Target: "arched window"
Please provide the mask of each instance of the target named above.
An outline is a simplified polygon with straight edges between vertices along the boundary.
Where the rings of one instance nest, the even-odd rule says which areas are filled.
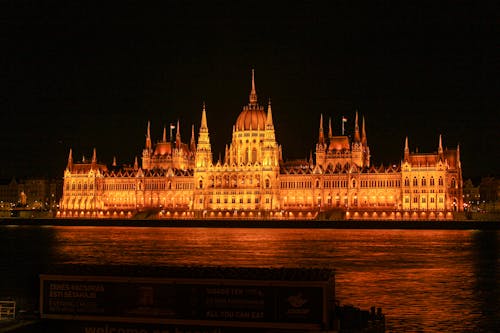
[[[200,189],[203,188],[203,180],[200,179],[199,182],[199,187]]]
[[[320,181],[318,180],[316,180],[315,185],[316,188],[319,188],[320,186]]]
[[[413,186],[418,186],[418,181],[416,177],[414,177],[413,182]]]
[[[252,163],[256,163],[257,159],[257,152],[256,148],[253,148],[252,151]]]
[[[433,186],[435,185],[434,180],[434,179],[432,176],[430,179],[430,185]]]
[[[443,180],[442,177],[439,177],[438,184],[440,186],[444,185],[443,184]]]
[[[352,187],[355,188],[356,186],[356,181],[354,178],[352,181]]]
[[[455,178],[452,178],[451,183],[451,187],[454,188],[456,187],[456,182]]]
[[[266,179],[265,182],[265,187],[268,188],[270,187],[270,183],[269,179]]]
[[[424,176],[421,181],[422,186],[426,186],[426,180]]]
[[[404,181],[404,186],[409,186],[409,182],[410,184],[408,177],[406,177]]]

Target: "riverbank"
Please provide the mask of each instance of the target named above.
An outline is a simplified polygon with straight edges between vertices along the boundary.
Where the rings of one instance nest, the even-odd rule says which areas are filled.
[[[443,221],[418,221],[406,220],[402,221],[390,220],[378,220],[374,221],[368,220],[356,221],[358,220],[296,220],[290,221],[282,220],[278,221],[260,220],[172,220],[106,219],[50,219],[40,218],[36,219],[14,218],[4,218],[0,220],[0,225],[21,226],[103,226],[110,227],[114,226],[125,227],[177,227],[220,228],[288,228],[351,229],[410,229],[455,230],[500,230],[500,221],[453,221],[449,220]]]

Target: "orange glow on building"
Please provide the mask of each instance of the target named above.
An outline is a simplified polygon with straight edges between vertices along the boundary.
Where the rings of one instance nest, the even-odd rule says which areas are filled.
[[[57,216],[67,218],[104,218],[219,219],[312,219],[316,218],[369,219],[452,219],[454,212],[463,210],[462,185],[462,174],[459,149],[443,149],[440,135],[436,153],[410,153],[407,137],[405,142],[404,157],[400,165],[374,166],[370,164],[370,151],[363,117],[360,131],[356,111],[353,137],[333,135],[330,121],[326,137],[323,128],[323,118],[321,114],[315,157],[305,161],[283,162],[281,146],[276,141],[271,105],[270,101],[266,109],[258,103],[253,70],[249,104],[244,106],[233,127],[231,144],[225,148],[225,156],[214,163],[212,154],[206,108],[203,104],[197,143],[193,125],[189,145],[182,142],[179,123],[170,127],[170,140],[167,140],[167,131],[164,127],[162,140],[153,145],[148,122],[145,146],[142,155],[142,167],[136,159],[133,167],[116,168],[116,162],[109,168],[97,161],[95,148],[91,162],[74,163],[71,149],[64,177],[63,195]],[[176,131],[174,140],[171,129]]]

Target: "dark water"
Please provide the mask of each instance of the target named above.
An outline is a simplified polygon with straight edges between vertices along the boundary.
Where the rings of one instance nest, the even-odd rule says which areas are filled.
[[[374,305],[382,307],[387,316],[388,332],[498,332],[500,325],[500,233],[493,231],[421,231],[399,230],[318,230],[170,228],[94,227],[4,227],[0,228],[0,246],[2,255],[0,261],[0,298],[12,296],[27,308],[36,303],[38,292],[37,275],[52,263],[180,265],[267,267],[319,267],[336,269],[337,298],[344,304],[348,303],[367,309]]]

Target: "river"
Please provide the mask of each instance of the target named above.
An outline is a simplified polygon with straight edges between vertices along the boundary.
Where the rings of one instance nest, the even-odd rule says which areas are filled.
[[[38,274],[51,264],[71,263],[76,264],[149,265],[192,265],[246,267],[301,267],[332,268],[336,270],[336,297],[343,304],[351,304],[367,310],[372,306],[381,307],[386,315],[388,332],[495,332],[500,326],[500,237],[499,231],[407,230],[360,230],[304,229],[185,228],[0,226],[0,244],[2,255],[0,261],[0,298],[14,297],[22,307],[36,306],[38,291]]]

